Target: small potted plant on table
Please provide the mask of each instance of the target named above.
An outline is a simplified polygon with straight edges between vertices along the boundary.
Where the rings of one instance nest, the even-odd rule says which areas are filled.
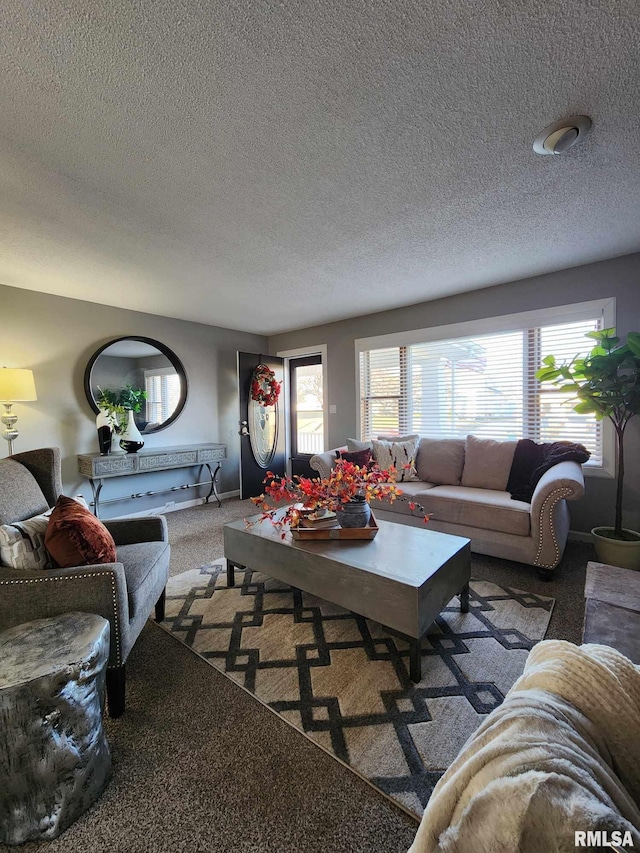
[[[110,422],[112,433],[111,452],[136,452],[144,446],[144,442],[134,420],[133,413],[141,411],[143,402],[147,397],[147,392],[141,389],[135,389],[132,385],[128,385],[123,389],[116,391],[109,389],[104,390],[99,388],[99,394],[96,401],[99,408],[105,412]]]
[[[286,532],[285,528],[291,525],[296,526],[301,513],[327,510],[336,513],[338,523],[343,527],[366,527],[370,517],[370,500],[375,499],[392,503],[396,500],[409,500],[409,509],[423,513],[425,523],[429,517],[419,503],[408,499],[395,484],[396,471],[392,468],[382,470],[375,466],[359,466],[352,462],[339,458],[329,478],[281,477],[267,471],[264,494],[251,500],[263,510],[261,520],[270,520],[280,531],[284,539]],[[283,514],[270,503],[267,498],[279,504],[291,504]]]
[[[554,356],[547,356],[543,361],[544,366],[537,371],[536,376],[541,382],[550,382],[565,391],[574,392],[578,401],[573,409],[581,414],[593,413],[598,420],[609,419],[615,429],[617,480],[614,526],[599,526],[592,530],[596,552],[599,561],[625,568],[640,569],[640,533],[622,527],[624,475],[625,471],[624,438],[629,423],[640,411],[640,333],[629,333],[625,344],[621,344],[614,328],[586,333],[598,342],[586,358],[574,357],[571,361],[557,364]]]

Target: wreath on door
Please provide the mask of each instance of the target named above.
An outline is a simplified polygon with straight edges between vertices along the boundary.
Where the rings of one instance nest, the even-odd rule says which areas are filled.
[[[276,380],[274,371],[264,364],[259,364],[255,369],[252,376],[250,393],[251,399],[257,402],[264,407],[275,405],[279,397],[281,388],[281,384]]]

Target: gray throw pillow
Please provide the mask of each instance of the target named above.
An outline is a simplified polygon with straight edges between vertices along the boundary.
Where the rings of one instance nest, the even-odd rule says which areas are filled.
[[[505,491],[516,447],[518,441],[497,441],[490,439],[483,439],[470,435],[466,439],[465,459],[461,486]]]
[[[419,443],[417,452],[416,467],[419,480],[438,485],[449,485],[460,486],[465,459],[465,439],[444,439],[422,438]]]
[[[373,445],[372,441],[362,441],[350,438],[347,438],[347,448],[349,452],[361,451],[366,449],[373,450]]]
[[[383,441],[399,442],[414,441],[419,441],[419,434],[412,434],[410,435],[401,436],[387,435],[378,435],[376,439]]]

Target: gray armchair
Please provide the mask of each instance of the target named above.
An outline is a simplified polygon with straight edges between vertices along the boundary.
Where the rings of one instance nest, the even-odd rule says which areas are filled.
[[[72,611],[82,611],[99,614],[111,623],[111,643],[106,682],[108,709],[111,717],[121,716],[125,707],[125,663],[132,648],[154,606],[156,621],[164,619],[165,589],[169,571],[170,549],[165,518],[160,516],[146,518],[126,519],[105,522],[115,541],[118,561],[114,563],[82,566],[72,568],[29,571],[0,567],[0,630],[35,619],[53,616]],[[62,490],[60,467],[60,451],[56,448],[45,448],[17,454],[0,462],[0,524],[10,524],[44,512],[54,505]]]

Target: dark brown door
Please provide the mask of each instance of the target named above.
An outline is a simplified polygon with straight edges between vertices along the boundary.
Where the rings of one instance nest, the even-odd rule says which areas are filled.
[[[264,486],[263,481],[268,470],[282,476],[285,472],[285,394],[282,386],[284,375],[284,359],[274,356],[251,353],[238,352],[238,377],[241,445],[240,450],[240,498],[245,499],[263,494]],[[264,364],[274,372],[276,381],[280,383],[281,389],[277,402],[272,406],[262,406],[251,398],[251,385],[255,370],[260,364]]]

